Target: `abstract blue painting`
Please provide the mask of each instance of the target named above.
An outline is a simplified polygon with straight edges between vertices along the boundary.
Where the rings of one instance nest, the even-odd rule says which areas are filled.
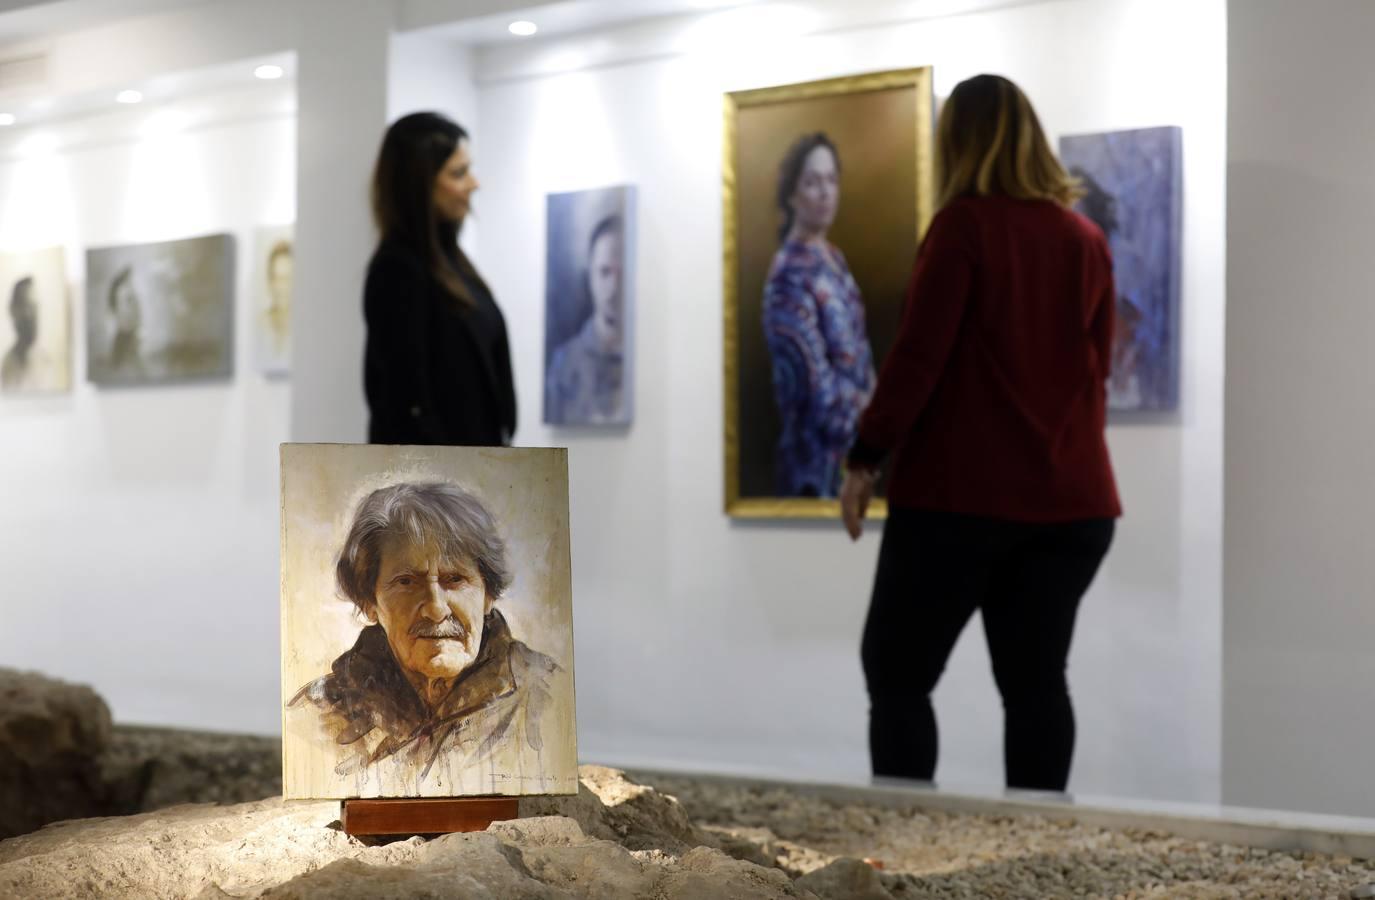
[[[1062,137],[1059,152],[1066,169],[1082,181],[1086,194],[1079,202],[1077,209],[1098,224],[1110,241],[1117,291],[1116,326],[1108,401],[1110,410],[1164,412],[1178,409],[1180,376],[1179,310],[1182,185],[1182,133],[1179,127],[1152,128]]]

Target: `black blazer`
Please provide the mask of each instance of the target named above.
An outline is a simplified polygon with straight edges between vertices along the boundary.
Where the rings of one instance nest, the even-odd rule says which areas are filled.
[[[516,403],[506,324],[501,312],[481,280],[464,278],[476,304],[470,309],[451,296],[431,274],[418,253],[395,240],[385,240],[377,247],[368,269],[364,295],[364,311],[367,329],[364,371],[365,391],[370,411],[369,442],[387,444],[500,446],[510,444],[516,425]]]

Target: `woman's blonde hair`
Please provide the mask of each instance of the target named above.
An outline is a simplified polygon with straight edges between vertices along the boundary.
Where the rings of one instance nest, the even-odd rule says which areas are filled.
[[[1000,76],[984,74],[959,83],[945,102],[939,117],[936,140],[937,208],[960,196],[1003,195],[1020,199],[1049,199],[1068,206],[1083,195],[1079,182],[1066,172],[1050,148],[1031,102],[1013,82]]]

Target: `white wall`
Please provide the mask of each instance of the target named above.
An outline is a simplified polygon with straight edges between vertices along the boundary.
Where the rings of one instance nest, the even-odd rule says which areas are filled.
[[[431,31],[392,34],[390,42],[387,87],[387,122],[392,122],[409,113],[425,111],[440,112],[458,123],[470,134],[470,144],[476,145],[481,129],[478,120],[478,97],[473,75],[473,55],[469,47]],[[467,253],[476,254],[484,211],[480,197],[460,236],[461,243]]]
[[[0,559],[8,581],[0,593],[0,662],[93,683],[110,701],[117,720],[272,733],[279,729],[277,444],[285,439],[359,439],[363,436],[361,278],[373,240],[366,199],[368,172],[386,116],[387,44],[400,0],[235,0],[134,17],[43,38],[50,56],[49,79],[40,86],[0,97],[6,105],[56,98],[59,108],[88,109],[125,87],[141,87],[153,98],[202,83],[215,67],[248,72],[252,61],[293,51],[303,110],[264,121],[226,101],[221,125],[179,138],[176,152],[146,152],[123,137],[129,129],[84,114],[62,125],[79,147],[36,170],[1,161],[0,218],[26,230],[23,210],[61,209],[59,235],[73,253],[90,244],[179,236],[188,230],[245,232],[252,224],[290,220],[298,208],[293,326],[296,372],[290,385],[262,383],[248,372],[242,344],[234,381],[216,386],[96,392],[82,383],[70,399],[32,401],[0,407],[0,457],[10,464],[0,478]]]
[[[97,685],[120,720],[270,731],[276,727],[277,516],[276,444],[287,437],[288,386],[252,372],[248,304],[253,227],[294,219],[294,93],[289,86],[253,85],[153,109],[102,115],[6,134],[0,149],[0,251],[61,244],[66,250],[73,305],[74,391],[49,398],[5,398],[0,407],[0,556],[5,581],[0,591],[0,662]],[[87,247],[170,239],[228,231],[238,239],[235,374],[231,381],[133,389],[97,389],[85,380],[84,252]]]
[[[1052,134],[1166,124],[1182,126],[1186,138],[1183,416],[1175,423],[1115,427],[1110,436],[1127,512],[1107,568],[1085,603],[1072,657],[1071,679],[1081,724],[1072,790],[1205,801],[1218,799],[1225,86],[1225,10],[1221,1],[1065,0],[938,20],[816,26],[838,12],[835,3],[768,5],[728,19],[677,20],[479,55],[476,172],[483,181],[481,266],[511,321],[521,411],[518,444],[570,446],[581,755],[586,759],[814,775],[867,773],[866,704],[857,649],[877,548],[877,530],[853,547],[834,524],[735,523],[721,513],[721,93],[729,90],[922,64],[935,65],[937,94],[981,70],[1007,74],[1028,90]],[[639,185],[637,421],[627,434],[548,429],[540,424],[544,194],[622,182]],[[965,634],[936,697],[943,737],[939,779],[946,784],[1001,784],[1001,714],[977,624]]]
[[[1274,0],[1229,3],[1228,247],[1230,304],[1227,341],[1228,364],[1223,745],[1225,800],[1230,803],[1375,816],[1375,716],[1370,712],[1375,673],[1375,558],[1368,541],[1375,490],[1368,465],[1375,432],[1370,400],[1375,386],[1367,345],[1375,327],[1369,247],[1375,242],[1375,168],[1375,69],[1369,61],[1370,36],[1375,33],[1375,6],[1362,0],[1332,0],[1299,6]]]
[[[295,365],[290,435],[293,441],[365,442],[367,414],[362,390],[364,337],[362,283],[375,241],[368,200],[369,177],[387,118],[387,83],[389,36],[395,13],[394,4],[365,0],[297,0],[296,9],[303,16],[297,53],[300,110],[297,164],[300,218],[297,236],[296,301],[292,318]]]
[[[55,89],[94,90],[175,70],[296,48],[301,72],[296,353],[312,375],[293,381],[289,429],[283,393],[240,372],[231,384],[147,392],[96,392],[81,382],[72,398],[0,407],[0,498],[0,556],[7,574],[0,660],[96,683],[121,719],[272,732],[277,728],[276,440],[362,437],[360,288],[371,239],[365,202],[367,173],[385,120],[415,107],[439,107],[474,127],[483,266],[511,320],[522,409],[519,443],[571,445],[580,728],[583,758],[815,775],[866,771],[864,696],[856,651],[877,541],[849,546],[833,525],[731,523],[720,513],[720,93],[738,88],[925,63],[936,65],[938,94],[981,69],[1007,73],[1027,87],[1053,133],[1177,123],[1186,129],[1185,408],[1181,423],[1113,429],[1127,514],[1118,546],[1082,617],[1071,670],[1082,722],[1075,790],[1192,799],[1217,797],[1225,19],[1222,3],[1066,0],[942,20],[835,28],[840,2],[790,3],[803,19],[779,19],[775,3],[730,19],[675,20],[478,56],[475,92],[462,51],[386,34],[396,3],[250,0],[104,26],[58,40]],[[639,421],[624,436],[550,430],[539,425],[544,193],[622,181],[639,184]],[[167,236],[182,228],[243,230],[293,206],[291,126],[257,120],[189,136],[208,162],[209,196],[170,203],[155,235],[134,232],[120,219],[129,151],[96,143],[58,158],[81,222],[62,233],[70,245]],[[1000,782],[999,711],[977,628],[970,630],[939,693],[945,783]],[[14,175],[18,162],[0,160],[0,222],[10,220],[16,186],[44,182]],[[270,158],[281,193],[261,194],[236,173]],[[541,67],[569,73],[533,78]]]

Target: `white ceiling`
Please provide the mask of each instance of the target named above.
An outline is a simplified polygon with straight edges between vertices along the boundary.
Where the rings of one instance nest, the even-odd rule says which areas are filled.
[[[535,22],[540,30],[535,38],[572,34],[600,29],[639,20],[708,12],[755,4],[764,0],[542,0],[536,3],[529,0],[404,0],[399,22],[401,30],[431,29],[466,44],[480,46],[527,40],[511,36],[507,25],[520,18]]]
[[[510,21],[523,18],[536,21],[543,36],[575,33],[648,18],[695,13],[747,5],[761,0],[398,0],[398,28],[407,31],[435,28],[469,44],[486,44],[517,40],[506,31]],[[91,28],[114,21],[213,3],[227,4],[244,0],[0,0],[0,45],[40,39],[53,34]]]
[[[213,0],[0,0],[0,44],[33,40],[59,33],[85,29],[128,18],[203,5]]]

